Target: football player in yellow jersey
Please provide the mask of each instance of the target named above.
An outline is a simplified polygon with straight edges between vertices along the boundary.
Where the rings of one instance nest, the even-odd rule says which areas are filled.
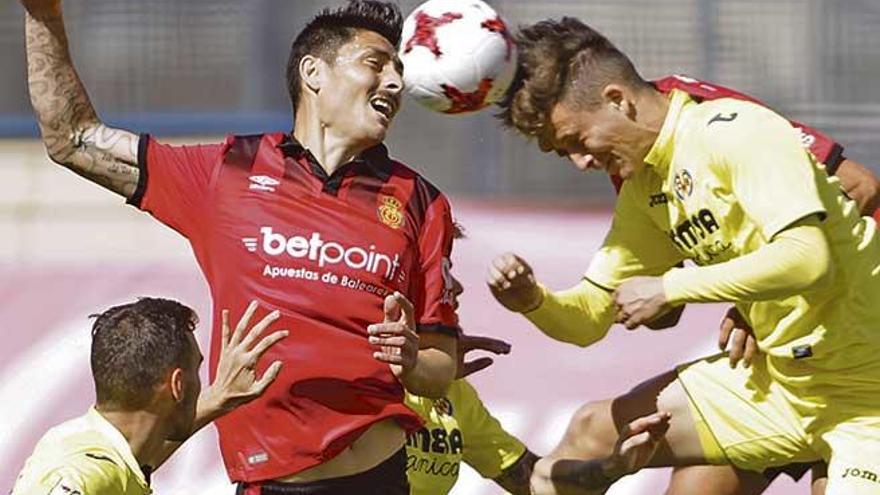
[[[486,478],[491,479],[508,492],[517,495],[530,495],[529,480],[538,457],[514,436],[505,431],[484,405],[475,389],[467,382],[466,377],[491,365],[493,358],[485,357],[465,362],[465,355],[476,350],[486,351],[496,354],[508,354],[511,345],[503,341],[487,337],[460,335],[458,339],[458,362],[456,379],[445,397],[440,399],[429,399],[407,393],[405,403],[425,419],[424,427],[409,435],[407,441],[407,474],[413,495],[443,495],[449,492],[457,480],[461,461],[465,462]],[[603,493],[614,480],[641,467],[650,457],[668,427],[669,415],[665,413],[654,413],[631,422],[615,440],[615,445],[609,456],[591,464],[585,471],[585,485],[596,493]],[[463,287],[459,280],[450,272],[454,307],[458,309]],[[456,225],[454,238],[459,239],[464,236],[460,226]]]
[[[520,78],[510,94],[501,118],[525,135],[537,138],[542,149],[568,156],[580,170],[599,169],[627,178],[618,199],[610,232],[578,285],[556,293],[538,284],[521,266],[503,263],[491,269],[488,284],[507,308],[521,312],[550,337],[584,346],[601,339],[615,321],[632,330],[685,303],[733,302],[755,332],[762,355],[748,368],[731,368],[723,355],[692,362],[647,381],[612,402],[591,420],[613,427],[660,408],[673,414],[670,429],[652,465],[727,464],[756,471],[820,456],[828,462],[828,494],[880,493],[880,408],[875,395],[880,382],[880,248],[873,219],[860,217],[855,205],[841,194],[839,184],[802,148],[793,128],[782,117],[753,103],[727,99],[698,103],[679,90],[663,95],[639,76],[629,59],[600,34],[574,18],[529,25],[519,33]],[[555,451],[537,464],[532,483],[535,493],[582,493],[579,475],[583,460],[603,455],[586,449],[577,435],[567,435]],[[695,266],[675,267],[686,259]]]
[[[11,495],[142,495],[150,493],[150,473],[163,462],[193,433],[223,414],[259,396],[277,376],[282,363],[273,361],[258,378],[257,361],[269,347],[287,335],[287,331],[278,331],[261,338],[262,333],[279,315],[273,311],[249,329],[249,323],[258,307],[252,302],[233,332],[229,328],[227,311],[223,312],[224,336],[214,383],[202,392],[198,370],[203,359],[193,334],[198,318],[193,310],[175,301],[145,297],[136,302],[114,307],[97,316],[92,329],[91,362],[97,401],[86,414],[50,429],[39,441],[13,487]]]

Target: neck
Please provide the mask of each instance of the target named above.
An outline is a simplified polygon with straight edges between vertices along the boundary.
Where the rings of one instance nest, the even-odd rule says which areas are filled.
[[[373,145],[338,136],[331,127],[322,122],[317,113],[306,105],[298,110],[294,120],[293,136],[301,145],[308,149],[328,175],[333,174],[339,167],[352,160],[361,153]]]
[[[636,138],[638,148],[643,152],[643,156],[646,156],[656,141],[664,124],[669,108],[669,100],[666,94],[660,92],[652,88],[645,90],[638,95],[636,105],[639,111],[636,116],[635,121],[640,130]]]
[[[128,443],[135,458],[140,465],[148,464],[151,459],[155,459],[164,446],[167,433],[161,418],[151,411],[142,410],[134,411],[123,411],[107,410],[100,406],[95,406],[103,418],[113,425],[124,437]]]

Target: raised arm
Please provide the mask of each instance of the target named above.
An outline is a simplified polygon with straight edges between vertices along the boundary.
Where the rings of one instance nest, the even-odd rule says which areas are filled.
[[[21,0],[26,12],[26,45],[29,94],[49,157],[55,162],[100,185],[127,198],[135,192],[139,177],[137,163],[139,135],[105,126],[98,117],[71,60],[63,20],[60,0]]]

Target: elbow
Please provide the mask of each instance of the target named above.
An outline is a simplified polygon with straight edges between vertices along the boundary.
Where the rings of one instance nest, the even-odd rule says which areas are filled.
[[[834,265],[829,246],[823,234],[820,242],[815,243],[814,249],[804,263],[798,269],[802,275],[802,290],[808,290],[821,289],[830,286],[834,280]]]

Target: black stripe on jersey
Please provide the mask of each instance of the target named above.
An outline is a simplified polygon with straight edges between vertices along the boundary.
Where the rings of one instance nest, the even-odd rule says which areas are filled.
[[[440,190],[420,175],[416,175],[414,179],[414,185],[412,193],[406,207],[414,221],[414,228],[417,233],[424,222],[425,215],[429,207],[441,194]]]
[[[109,462],[112,464],[116,465],[116,462],[112,459],[110,457],[99,454],[91,453],[85,453],[85,456],[88,457],[92,459],[104,461]]]
[[[417,333],[437,333],[457,338],[461,333],[460,328],[453,326],[441,324],[426,324],[428,325],[417,324],[416,327]]]
[[[846,159],[843,155],[844,148],[840,144],[835,142],[824,163],[825,164],[828,175],[836,175],[840,165]]]
[[[224,165],[228,165],[250,171],[253,167],[255,159],[263,138],[262,134],[254,135],[236,136],[232,143],[225,152],[223,161]]]
[[[137,166],[139,170],[138,182],[135,190],[131,197],[127,198],[126,203],[139,208],[143,199],[146,190],[148,170],[147,167],[147,151],[150,139],[150,135],[146,134],[139,134],[137,158]]]

